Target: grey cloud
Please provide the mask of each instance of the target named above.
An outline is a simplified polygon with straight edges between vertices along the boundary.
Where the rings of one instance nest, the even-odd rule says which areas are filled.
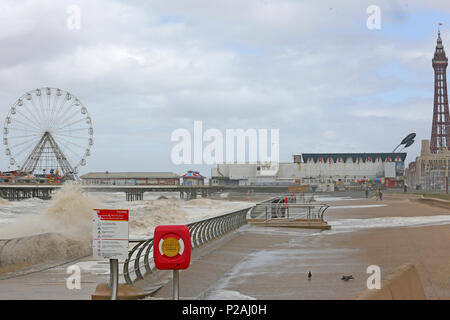
[[[170,164],[170,151],[174,144],[170,140],[171,131],[180,127],[191,128],[194,120],[203,120],[205,127],[228,128],[280,128],[281,155],[285,162],[295,152],[358,151],[388,151],[395,142],[395,137],[413,129],[423,134],[419,138],[429,138],[427,114],[431,120],[432,103],[418,93],[412,108],[410,100],[406,99],[397,104],[377,100],[376,96],[395,88],[428,89],[432,87],[431,59],[435,39],[413,41],[389,38],[363,28],[367,17],[365,10],[372,1],[323,1],[319,4],[312,1],[78,1],[82,15],[82,29],[70,31],[65,27],[66,9],[72,1],[29,1],[22,5],[12,1],[1,2],[0,8],[14,17],[1,24],[0,43],[4,50],[0,53],[1,109],[3,117],[12,103],[25,91],[47,85],[59,87],[74,93],[87,105],[94,122],[96,144],[85,171],[102,170],[105,162],[118,170],[183,170],[189,166],[177,167]],[[401,21],[412,10],[448,10],[449,4],[442,2],[426,4],[421,1],[400,2],[392,8],[387,1],[378,1],[384,16]],[[412,83],[395,76],[380,77],[375,72],[393,61],[400,63],[419,79]],[[399,122],[399,115],[408,109],[412,113]],[[450,49],[450,36],[443,32],[443,36]],[[239,46],[249,49],[253,54],[242,53]],[[178,18],[163,20],[164,15]]]

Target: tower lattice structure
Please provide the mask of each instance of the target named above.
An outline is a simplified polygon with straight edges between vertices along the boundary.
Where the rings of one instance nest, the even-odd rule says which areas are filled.
[[[440,35],[438,31],[438,36],[437,43],[432,64],[435,73],[434,106],[430,150],[432,153],[436,153],[444,148],[449,147],[450,139],[450,124],[446,75],[446,69],[448,65],[448,59],[446,56]]]

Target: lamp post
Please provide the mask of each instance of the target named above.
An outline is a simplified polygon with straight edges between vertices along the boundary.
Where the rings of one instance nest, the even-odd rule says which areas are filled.
[[[393,154],[396,150],[396,149],[402,145],[405,145],[402,150],[410,146],[414,143],[414,138],[416,137],[416,133],[411,133],[405,137],[401,142],[392,152]]]
[[[449,188],[448,179],[448,146],[446,146],[446,194],[448,194],[448,186]]]

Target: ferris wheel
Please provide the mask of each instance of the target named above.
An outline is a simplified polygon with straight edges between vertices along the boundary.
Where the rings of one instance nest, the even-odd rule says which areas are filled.
[[[69,179],[78,179],[77,175],[79,166],[84,166],[93,144],[93,133],[92,120],[85,106],[79,99],[69,92],[56,88],[50,88],[46,87],[30,91],[21,96],[11,107],[5,120],[3,143],[5,147],[5,154],[10,158],[10,165],[24,173],[37,175],[44,174],[56,174]]]

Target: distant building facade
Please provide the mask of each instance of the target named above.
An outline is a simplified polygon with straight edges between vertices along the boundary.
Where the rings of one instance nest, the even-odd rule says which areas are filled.
[[[397,187],[402,187],[404,184],[404,176],[406,153],[333,153],[329,154],[325,153],[323,154],[302,154],[303,166],[303,182],[306,184],[316,183],[325,179],[332,182],[337,185],[376,184],[383,185],[388,188]]]
[[[180,185],[180,175],[170,172],[107,172],[93,172],[85,174],[80,177],[84,184],[93,185]]]
[[[410,163],[406,172],[406,180],[409,187],[418,190],[432,190],[441,191],[445,190],[446,184],[447,160],[447,152],[445,148],[442,148],[435,153],[431,153],[430,140],[422,140],[421,153],[414,162]]]
[[[407,153],[304,153],[300,155],[295,155],[293,163],[280,163],[276,168],[267,163],[245,164],[221,164],[211,170],[211,185],[307,185],[324,188],[328,191],[333,191],[335,187],[339,187],[360,186],[370,184],[384,185],[388,188],[395,187],[402,187],[404,183],[404,163]]]

